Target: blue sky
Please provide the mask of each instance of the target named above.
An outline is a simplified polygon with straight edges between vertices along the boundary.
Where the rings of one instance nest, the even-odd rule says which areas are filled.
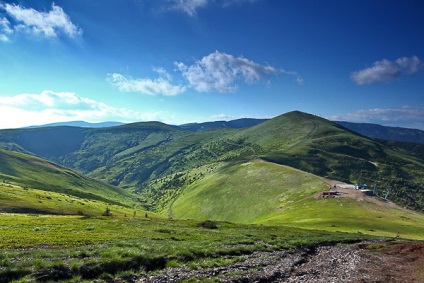
[[[154,120],[174,124],[243,118],[271,118],[293,110],[299,110],[331,119],[424,129],[424,2],[419,0],[392,1],[388,0],[339,1],[289,0],[81,0],[34,1],[22,0],[18,1],[0,1],[0,128],[10,128],[64,121],[84,120],[90,122],[113,121],[129,122]]]

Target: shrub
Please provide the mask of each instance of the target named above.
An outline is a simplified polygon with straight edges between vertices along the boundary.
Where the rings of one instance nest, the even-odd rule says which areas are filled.
[[[217,229],[218,227],[216,222],[209,220],[205,220],[207,221],[200,222],[198,225],[198,227],[209,229]]]
[[[17,280],[31,273],[31,271],[27,269],[17,268],[7,268],[5,269],[0,271],[0,283],[6,283],[14,281],[12,280]]]
[[[58,264],[60,265],[56,265],[46,268],[40,269],[40,270],[36,272],[34,276],[37,282],[59,281],[72,278],[72,271],[70,267],[62,264]]]
[[[112,215],[110,211],[109,207],[106,207],[105,212],[101,215],[106,216],[111,216]]]

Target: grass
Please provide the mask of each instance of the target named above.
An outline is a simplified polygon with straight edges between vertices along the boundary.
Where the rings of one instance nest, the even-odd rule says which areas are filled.
[[[198,221],[178,221],[174,220],[115,217],[94,217],[90,218],[73,216],[40,216],[16,214],[0,214],[0,277],[19,280],[19,282],[31,282],[36,278],[68,280],[72,282],[89,282],[94,279],[103,278],[114,278],[128,273],[140,275],[169,266],[190,266],[209,267],[224,266],[241,260],[238,256],[260,250],[290,249],[319,242],[350,242],[370,237],[364,235],[305,230],[294,228],[234,224],[223,222],[217,222],[217,230],[200,227]]]
[[[126,215],[132,217],[134,214],[144,216],[146,212],[141,207],[137,208],[131,208],[99,201],[81,198],[71,195],[29,188],[24,188],[20,186],[0,182],[0,211],[33,213],[71,215],[92,216],[101,216],[109,207],[111,214],[123,216]]]
[[[311,198],[297,203],[259,219],[257,223],[272,225],[285,225],[308,229],[318,229],[330,231],[340,231],[352,233],[361,233],[389,237],[398,237],[421,240],[424,240],[424,215],[422,214],[395,208],[385,207],[369,202],[362,201],[360,202],[350,199],[339,198],[325,199],[319,199]]]
[[[114,187],[83,176],[73,171],[48,161],[38,158],[23,154],[0,149],[0,207],[3,211],[30,212],[61,214],[77,214],[96,215],[107,206],[111,206],[115,213],[132,214],[135,208],[140,206],[133,196],[121,188]]]
[[[324,182],[316,176],[290,168],[258,160],[252,160],[248,162],[223,165],[207,176],[187,187],[174,202],[171,207],[172,214],[177,218],[195,219],[202,220],[209,219],[242,223],[253,223],[271,225],[280,225],[303,228],[354,233],[358,232],[371,235],[391,237],[399,236],[404,238],[424,240],[424,217],[422,213],[367,202],[344,198],[322,199],[316,199],[313,195],[328,189]]]
[[[252,160],[248,162],[233,164],[228,164],[185,189],[178,199],[172,204],[172,213],[178,218],[212,219],[242,223],[252,223],[258,218],[273,212],[277,208],[309,196],[315,193],[326,189],[325,183],[315,176],[288,168],[258,160]]]
[[[78,150],[57,158],[106,181],[125,186],[138,192],[141,200],[151,208],[162,209],[162,213],[176,218],[197,219],[183,221],[167,220],[134,208],[139,204],[127,190],[103,184],[45,160],[21,154],[0,150],[0,209],[56,214],[81,214],[85,216],[69,216],[0,214],[0,283],[15,280],[20,282],[66,280],[76,282],[115,278],[132,274],[139,275],[169,266],[213,267],[230,264],[239,260],[239,256],[259,250],[289,249],[320,242],[349,241],[378,236],[423,239],[424,218],[423,214],[345,199],[314,200],[313,195],[328,188],[321,179],[313,175],[258,159],[257,156],[267,156],[271,160],[325,175],[342,177],[347,180],[356,178],[371,179],[380,175],[396,185],[393,195],[398,198],[411,199],[419,205],[422,160],[385,149],[372,141],[355,136],[313,116],[300,113],[291,113],[249,129],[237,130],[227,129],[191,134],[158,124],[134,124],[118,128],[98,130],[88,133]],[[109,208],[113,216],[95,217],[104,213]],[[406,197],[399,193],[409,192]]]

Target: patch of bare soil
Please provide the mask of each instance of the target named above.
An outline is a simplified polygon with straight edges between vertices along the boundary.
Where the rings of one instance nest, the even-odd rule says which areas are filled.
[[[394,203],[388,200],[362,192],[361,190],[355,190],[354,185],[332,180],[327,180],[329,179],[322,178],[329,186],[331,188],[336,187],[338,192],[337,197],[348,198],[352,199],[356,201],[364,201],[373,203],[383,207],[391,208],[395,208],[401,210],[406,211],[409,213],[417,213],[413,211],[402,207],[401,207]],[[322,198],[322,193],[315,194],[315,198]]]
[[[410,282],[415,283],[424,282],[424,242],[375,242],[373,243],[347,244],[316,246],[290,251],[256,252],[252,254],[243,256],[243,260],[230,265],[210,268],[199,268],[194,270],[187,267],[175,268],[168,268],[152,275],[147,275],[131,282],[153,282],[157,283],[166,282],[177,282],[187,280],[191,282],[203,282],[208,279],[213,280],[208,282],[315,282],[319,283],[336,282],[368,283],[375,282],[393,283],[402,282]]]
[[[373,281],[357,281],[360,282],[410,282],[415,283],[424,282],[424,242],[390,242],[374,245],[368,245],[362,248],[366,265],[362,266],[362,273],[373,273]]]

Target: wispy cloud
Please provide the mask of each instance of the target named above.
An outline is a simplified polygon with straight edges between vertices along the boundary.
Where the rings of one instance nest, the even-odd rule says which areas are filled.
[[[387,82],[396,78],[403,75],[409,74],[413,74],[417,72],[421,69],[423,65],[418,57],[414,56],[409,58],[407,57],[398,58],[396,61],[392,61],[385,59],[378,61],[374,62],[372,66],[352,73],[351,77],[353,81],[360,85],[367,84],[371,84],[377,82]]]
[[[177,95],[182,93],[186,90],[186,86],[176,85],[172,85],[172,78],[166,70],[162,68],[156,68],[153,70],[158,73],[159,77],[155,79],[145,78],[137,78],[127,77],[121,74],[117,73],[112,73],[107,75],[106,81],[112,85],[116,87],[123,92],[133,92],[150,95],[161,95],[170,96]]]
[[[124,108],[118,108],[87,98],[81,97],[74,93],[70,92],[55,92],[46,90],[39,94],[22,94],[6,97],[0,97],[0,113],[3,113],[0,117],[0,128],[10,128],[66,121],[82,120],[90,122],[113,121],[131,122],[136,121],[149,120],[152,118],[160,118],[159,113],[144,113]]]
[[[62,34],[74,38],[82,34],[82,30],[72,23],[70,17],[66,14],[62,8],[53,3],[51,11],[45,12],[41,12],[31,8],[25,8],[19,5],[13,4],[0,4],[0,16],[3,15],[0,19],[0,40],[4,41],[8,41],[12,33],[22,33],[49,38],[55,38]]]
[[[10,26],[10,23],[8,19],[4,17],[3,17],[1,18],[0,19],[0,41],[4,41],[5,42],[9,41],[9,35],[13,33],[13,31]]]
[[[171,1],[170,9],[180,10],[188,14],[189,16],[193,16],[197,14],[197,9],[204,7],[208,4],[208,0],[175,0]]]
[[[269,116],[255,116],[243,114],[239,115],[233,115],[222,113],[218,113],[220,114],[215,114],[205,118],[202,118],[206,121],[228,121],[245,118],[266,119],[269,119],[273,117]]]
[[[223,93],[228,92],[233,92],[237,90],[236,82],[240,81],[248,83],[253,83],[265,78],[270,75],[279,73],[296,74],[293,72],[289,72],[267,65],[262,65],[244,57],[235,57],[232,55],[216,51],[188,66],[181,62],[175,62],[175,65],[182,74],[185,79],[187,79],[189,86],[200,92],[207,92],[214,91]]]
[[[363,123],[374,123],[391,126],[404,126],[406,127],[424,129],[424,107],[415,107],[405,106],[400,108],[380,108],[361,110],[356,111],[348,113],[332,115],[329,119],[332,120],[345,121]]]
[[[183,12],[190,16],[196,16],[198,10],[207,6],[211,4],[216,4],[225,8],[235,4],[252,3],[258,0],[168,0],[167,2],[169,10],[178,10]]]

